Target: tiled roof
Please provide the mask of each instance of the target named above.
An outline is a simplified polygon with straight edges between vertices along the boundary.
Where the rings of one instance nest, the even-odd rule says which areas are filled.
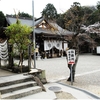
[[[51,34],[64,35],[71,35],[74,33],[67,30],[61,28],[60,26],[53,22],[49,22],[47,23],[56,30],[53,31],[50,29],[36,28],[35,27],[35,32],[38,34],[44,33]],[[33,25],[33,20],[28,18],[29,19],[25,18],[18,18],[20,21],[22,25],[26,25],[30,27],[34,26]],[[16,17],[10,16],[6,16],[6,19],[9,24],[13,24],[16,23]],[[39,25],[43,20],[46,20],[42,17],[37,19],[36,19],[34,23],[35,26]]]

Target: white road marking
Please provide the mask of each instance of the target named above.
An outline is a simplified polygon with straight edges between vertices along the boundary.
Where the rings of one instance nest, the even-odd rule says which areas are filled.
[[[81,76],[94,73],[99,72],[100,72],[100,69],[92,71],[88,72],[85,72],[81,74],[77,74],[74,76]]]

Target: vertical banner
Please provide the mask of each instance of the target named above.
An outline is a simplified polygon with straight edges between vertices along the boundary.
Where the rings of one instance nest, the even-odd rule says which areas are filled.
[[[75,65],[75,58],[76,60],[75,54],[75,50],[73,49],[69,49],[67,52],[68,65],[69,64],[71,64],[71,85],[73,85],[73,74],[72,69],[74,63]]]
[[[67,52],[68,64],[72,64],[72,66],[75,62],[75,50],[73,49],[69,49]]]

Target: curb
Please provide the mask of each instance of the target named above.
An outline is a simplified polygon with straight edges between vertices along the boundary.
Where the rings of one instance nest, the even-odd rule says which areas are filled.
[[[57,83],[71,88],[78,90],[87,94],[96,99],[100,99],[100,97],[94,94],[87,91],[83,89],[78,88],[64,84],[63,83],[55,82]]]

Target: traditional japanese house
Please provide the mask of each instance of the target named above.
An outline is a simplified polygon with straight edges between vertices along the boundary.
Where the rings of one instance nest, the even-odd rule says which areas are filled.
[[[48,21],[43,18],[38,18],[40,19],[36,20],[36,22],[40,20],[42,21],[38,24],[37,25],[35,24],[36,41],[36,44],[39,49],[40,55],[41,53],[43,57],[51,58],[52,57],[59,57],[63,56],[63,52],[67,47],[68,49],[67,39],[70,38],[70,37],[73,33],[63,29],[56,23],[52,21]]]
[[[41,17],[37,19],[36,19],[34,23],[34,28],[36,48],[37,56],[42,56],[44,58],[59,57],[63,56],[63,52],[68,46],[67,41],[73,33],[74,32],[70,32],[64,29],[63,29],[56,23],[52,21],[48,21],[46,20],[42,17]],[[30,27],[33,27],[33,20],[29,18],[23,18],[19,17],[18,19],[20,20],[21,24],[26,25]],[[6,20],[8,25],[15,23],[16,23],[16,17],[10,16],[6,16]],[[33,32],[32,33],[33,35]]]

